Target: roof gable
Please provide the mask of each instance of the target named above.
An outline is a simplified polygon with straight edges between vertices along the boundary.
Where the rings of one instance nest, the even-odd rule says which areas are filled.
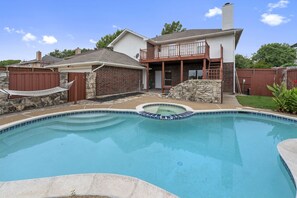
[[[112,47],[127,34],[129,33],[140,38],[144,40],[147,40],[148,38],[131,30],[127,29],[125,29],[122,33],[111,42],[108,46],[108,47]]]

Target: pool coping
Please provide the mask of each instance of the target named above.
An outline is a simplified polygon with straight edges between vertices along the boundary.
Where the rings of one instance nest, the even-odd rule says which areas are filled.
[[[88,109],[82,109],[59,112],[45,114],[43,115],[35,116],[6,124],[0,126],[0,133],[10,130],[15,126],[19,127],[23,124],[41,120],[48,117],[51,118],[55,116],[62,116],[80,113],[96,112],[127,113],[133,114],[141,116],[141,114],[139,114],[139,110],[135,109],[122,109],[100,108],[90,108]],[[297,123],[297,118],[292,116],[258,110],[251,109],[235,108],[231,109],[224,109],[202,110],[192,110],[192,113],[189,117],[199,114],[203,115],[208,114],[213,114],[236,113],[242,113],[253,114],[266,117],[289,121],[294,121],[292,122]],[[297,160],[293,161],[291,159],[291,155],[284,151],[286,149],[283,142],[295,139],[289,139],[279,143],[277,147],[281,157],[284,161],[286,166],[288,167],[289,174],[291,174],[293,178],[292,178],[295,185],[296,193],[296,198],[297,198],[297,191],[296,187],[297,179],[297,173],[296,168],[297,164]],[[10,182],[0,182],[0,194],[3,185]],[[66,176],[57,176],[60,177],[68,177]],[[55,177],[50,177],[47,179],[54,178]],[[18,181],[10,181],[13,182],[20,182]],[[297,145],[297,140],[295,141],[296,145]],[[122,176],[125,177],[130,177],[128,176]],[[83,173],[79,175],[84,175]],[[145,103],[148,104],[150,103]],[[296,152],[297,154],[297,149]],[[23,180],[26,181],[28,180]]]
[[[134,177],[114,174],[107,174],[102,173],[98,174],[80,174],[51,177],[7,182],[0,182],[0,197],[11,198],[29,198],[52,197],[60,197],[85,196],[104,196],[112,198],[114,197],[121,198],[128,198],[126,197],[137,198],[139,197],[146,198],[154,197],[159,198],[177,198],[177,196],[159,187]]]
[[[278,151],[288,170],[296,188],[297,180],[297,138],[293,138],[295,139],[288,139],[278,143],[277,147]],[[297,191],[296,193],[296,198],[297,198]]]

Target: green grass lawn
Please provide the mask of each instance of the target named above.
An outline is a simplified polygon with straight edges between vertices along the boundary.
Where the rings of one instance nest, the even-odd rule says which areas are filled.
[[[276,105],[273,100],[272,97],[262,96],[236,96],[236,97],[238,101],[241,105],[246,106],[257,108],[268,109],[274,110],[276,109]]]

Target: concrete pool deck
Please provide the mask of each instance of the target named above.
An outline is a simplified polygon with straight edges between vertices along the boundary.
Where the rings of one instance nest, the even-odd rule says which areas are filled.
[[[126,176],[103,174],[87,174],[85,175],[71,175],[27,180],[7,182],[0,182],[0,197],[34,197],[63,197],[88,196],[92,197],[96,195],[100,195],[99,197],[156,197],[177,197],[160,188],[138,179]],[[124,99],[120,99],[101,103],[86,100],[81,101],[77,104],[69,103],[61,105],[39,109],[29,110],[0,116],[0,127],[15,122],[30,119],[44,115],[51,114],[88,109],[102,109],[135,110],[136,106],[144,103],[163,102],[175,103],[188,106],[197,111],[218,110],[251,110],[259,112],[268,113],[288,117],[297,118],[296,116],[260,109],[255,109],[241,106],[237,101],[235,95],[224,95],[224,104],[215,104],[201,103],[177,100],[160,97],[156,94],[142,94],[144,95],[132,96]],[[289,147],[281,142],[278,146],[281,155],[291,171],[296,183],[297,173],[296,165],[297,149],[297,140],[293,143],[290,142]]]
[[[156,198],[176,198],[178,197],[158,187],[141,180],[133,177],[111,174],[79,174],[77,175],[69,175],[45,178],[24,180],[0,183],[0,197],[5,198],[29,198],[52,197],[64,197],[75,198],[76,196],[81,197],[116,198]]]

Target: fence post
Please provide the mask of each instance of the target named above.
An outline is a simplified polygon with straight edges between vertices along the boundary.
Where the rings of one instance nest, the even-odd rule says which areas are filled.
[[[74,89],[75,87],[74,100],[74,104],[77,104],[77,96],[78,92],[77,94],[78,89],[77,80],[77,76],[75,76],[75,83],[74,81],[75,86]]]

